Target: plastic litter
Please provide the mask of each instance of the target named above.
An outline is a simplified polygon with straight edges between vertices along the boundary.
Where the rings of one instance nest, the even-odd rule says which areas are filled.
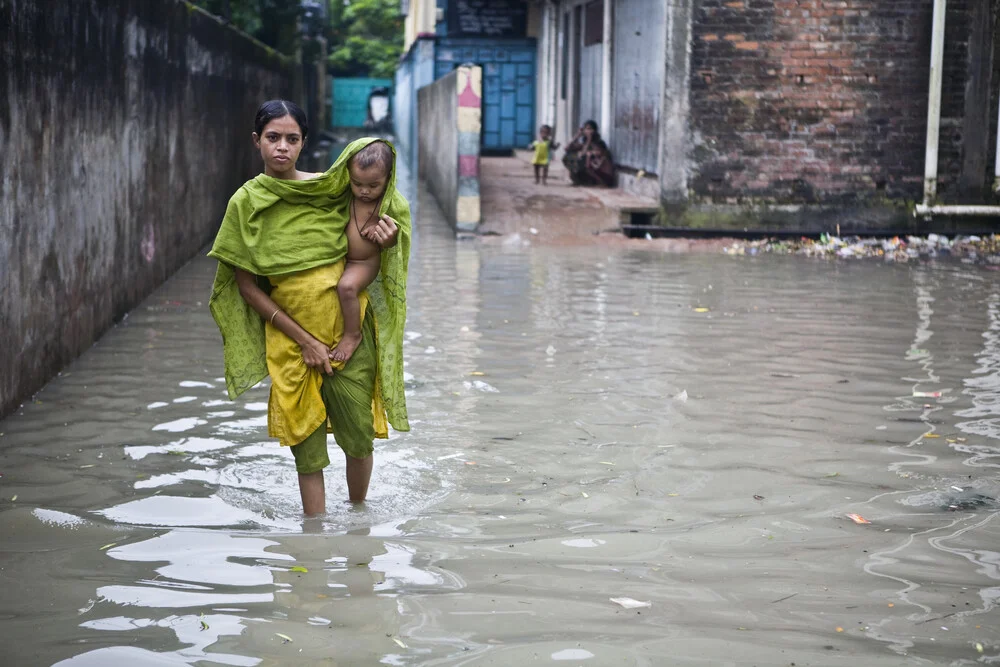
[[[626,597],[618,597],[616,598],[610,598],[610,601],[621,606],[626,609],[631,609],[651,607],[651,601],[641,601]]]
[[[859,514],[854,513],[850,513],[845,515],[857,524],[871,524],[871,522]]]
[[[1000,233],[986,237],[972,236],[958,236],[951,238],[941,235],[931,234],[926,237],[907,236],[888,239],[877,238],[843,237],[839,235],[822,234],[818,240],[804,237],[797,239],[778,239],[738,240],[722,250],[726,254],[737,256],[753,256],[764,253],[779,254],[795,254],[813,257],[850,259],[879,258],[889,261],[907,262],[914,259],[931,259],[943,257],[956,257],[966,262],[993,265],[1000,264]]]

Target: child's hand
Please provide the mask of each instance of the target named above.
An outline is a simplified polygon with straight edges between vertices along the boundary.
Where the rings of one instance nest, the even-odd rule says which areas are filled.
[[[378,245],[383,249],[392,247],[396,244],[398,236],[398,228],[394,219],[387,215],[381,215],[377,223],[365,230],[370,234],[367,238]]]

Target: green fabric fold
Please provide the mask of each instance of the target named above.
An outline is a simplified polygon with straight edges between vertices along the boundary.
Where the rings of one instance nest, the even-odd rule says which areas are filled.
[[[378,139],[369,137],[351,142],[329,169],[317,178],[299,181],[278,179],[262,174],[244,184],[232,197],[209,256],[220,260],[208,305],[223,337],[226,385],[232,400],[267,377],[264,321],[240,296],[234,269],[238,268],[259,276],[283,275],[341,261],[347,254],[346,226],[349,221],[351,195],[347,162],[362,149]],[[377,326],[379,380],[389,422],[397,431],[409,431],[404,391],[402,349],[406,312],[406,287],[411,234],[411,216],[408,202],[396,189],[395,149],[390,143],[395,161],[379,212],[394,218],[399,228],[397,245],[382,251],[380,274],[367,290]]]

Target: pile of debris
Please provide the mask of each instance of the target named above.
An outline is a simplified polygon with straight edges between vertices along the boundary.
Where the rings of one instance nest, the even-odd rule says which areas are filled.
[[[882,258],[888,261],[908,261],[914,259],[927,259],[943,257],[952,257],[971,263],[1000,264],[1000,235],[982,236],[958,236],[953,239],[933,233],[925,237],[910,236],[906,237],[880,238],[841,237],[822,234],[819,239],[803,238],[791,240],[781,239],[739,240],[722,249],[724,253],[737,256],[767,254],[798,254],[812,257],[835,258]]]

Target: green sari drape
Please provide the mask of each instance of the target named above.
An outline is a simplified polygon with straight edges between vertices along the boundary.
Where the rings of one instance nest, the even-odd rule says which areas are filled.
[[[351,157],[377,139],[368,137],[351,142],[327,171],[313,179],[299,181],[278,179],[262,174],[244,184],[232,197],[210,255],[220,261],[208,305],[223,337],[226,385],[231,400],[267,377],[264,321],[240,296],[234,269],[238,268],[261,277],[298,272],[339,261],[347,254],[346,226],[349,220],[351,195],[347,165]],[[379,212],[395,219],[399,229],[397,245],[382,251],[380,273],[367,290],[377,329],[378,377],[389,423],[398,431],[409,430],[404,391],[402,349],[406,312],[406,286],[411,230],[409,203],[396,189],[395,151],[393,147],[394,165]]]

